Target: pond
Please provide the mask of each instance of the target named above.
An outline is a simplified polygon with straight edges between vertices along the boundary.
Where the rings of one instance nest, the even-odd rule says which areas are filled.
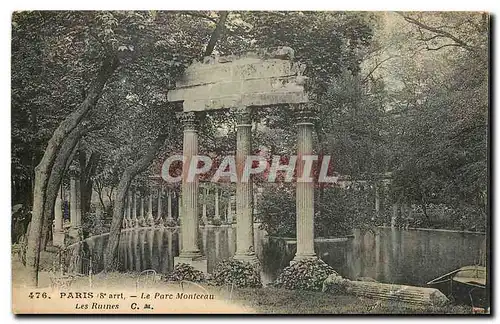
[[[370,277],[380,282],[417,285],[422,286],[431,279],[462,266],[476,264],[485,250],[485,235],[481,234],[426,230],[406,230],[386,228],[376,228],[375,233],[369,232],[363,234],[355,230],[353,238],[331,242],[315,242],[316,253],[343,276],[347,278]],[[122,233],[118,254],[120,271],[138,271],[153,269],[160,273],[166,273],[172,270],[174,257],[179,254],[179,229],[140,228],[127,230]],[[262,276],[264,283],[274,280],[279,273],[293,258],[295,251],[295,243],[268,237],[265,232],[256,228],[255,233],[256,252],[262,263],[263,272]],[[209,273],[219,261],[230,257],[236,252],[236,228],[226,227],[209,227],[199,229],[199,240],[201,248],[208,261]],[[107,235],[85,239],[85,249],[92,254],[94,272],[102,270],[102,255],[107,239]]]

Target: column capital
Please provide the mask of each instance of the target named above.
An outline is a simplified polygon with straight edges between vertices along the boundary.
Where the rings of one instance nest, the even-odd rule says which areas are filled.
[[[317,118],[315,112],[315,110],[308,104],[294,104],[293,103],[292,108],[294,112],[297,126],[298,125],[303,124],[312,125],[314,120]]]
[[[192,112],[181,112],[177,113],[177,117],[180,119],[184,126],[184,130],[187,130],[196,131],[196,130],[198,123],[196,113],[191,111]]]
[[[69,166],[68,173],[71,178],[75,178],[79,176],[80,173],[80,169],[75,165],[73,164]]]
[[[236,108],[232,110],[236,117],[237,128],[239,126],[251,126],[252,118],[252,109],[248,107],[239,107],[241,108]]]

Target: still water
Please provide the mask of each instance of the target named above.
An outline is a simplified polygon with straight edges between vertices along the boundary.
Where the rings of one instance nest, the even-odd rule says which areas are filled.
[[[386,228],[377,228],[374,232],[362,233],[355,231],[353,238],[338,242],[315,242],[316,253],[344,277],[354,279],[361,277],[370,277],[380,282],[419,285],[423,285],[433,278],[462,266],[476,264],[485,249],[485,235],[481,234],[415,230],[406,230]],[[118,255],[120,271],[139,271],[153,269],[160,273],[166,273],[172,270],[174,257],[179,254],[179,229],[139,228],[122,232]],[[272,281],[283,268],[288,265],[295,252],[295,244],[278,239],[270,238],[261,230],[255,229],[255,251],[262,263],[263,271],[262,276],[264,283]],[[219,261],[232,257],[236,250],[236,229],[228,227],[199,229],[199,240],[203,254],[207,256],[209,273]],[[102,270],[102,255],[107,239],[106,235],[85,239],[84,246],[87,255],[92,255],[94,273]]]

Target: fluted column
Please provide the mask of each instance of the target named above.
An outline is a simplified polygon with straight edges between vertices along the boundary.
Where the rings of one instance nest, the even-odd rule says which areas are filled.
[[[78,238],[80,233],[81,225],[81,220],[79,210],[80,205],[78,193],[79,177],[79,171],[77,167],[71,164],[69,171],[70,179],[70,222],[71,226],[70,235],[74,238]]]
[[[297,241],[297,250],[293,261],[316,257],[314,250],[314,182],[310,180],[312,174],[303,174],[305,162],[303,157],[312,155],[313,151],[312,146],[312,131],[313,127],[312,118],[312,113],[306,105],[295,105],[296,123],[298,131],[297,146],[297,173],[296,196],[296,219]],[[306,170],[310,173],[312,170]]]
[[[64,245],[64,237],[63,224],[62,201],[62,188],[60,188],[57,197],[55,201],[54,210],[54,222],[53,241],[53,245],[56,246],[60,246]]]
[[[125,196],[123,204],[123,215],[122,228],[127,228],[128,226],[127,209],[128,211],[127,198],[128,200],[127,196]]]
[[[159,187],[158,190],[157,212],[157,220],[156,218],[157,223],[161,226],[165,225],[164,224],[162,212],[163,205],[162,207],[163,189],[163,187]]]
[[[133,207],[132,191],[133,190],[129,189],[128,196],[127,214],[128,219],[129,227],[133,227],[132,211]]]
[[[253,263],[259,262],[254,251],[254,235],[252,205],[252,179],[250,178],[245,182],[241,181],[247,156],[251,154],[251,110],[247,108],[236,111],[237,123],[236,163],[237,174],[236,197],[236,206],[237,228],[236,235],[237,239],[235,259],[246,261]]]
[[[136,228],[137,227],[139,226],[139,223],[137,215],[137,195],[139,195],[135,192],[134,191],[133,198],[133,208],[132,212],[133,220]]]
[[[173,221],[172,206],[172,193],[170,189],[167,189],[167,221],[169,222]]]
[[[146,219],[146,221],[147,225],[152,226],[154,225],[153,208],[153,194],[151,191],[149,194],[148,213]]]
[[[188,168],[193,157],[198,154],[198,139],[196,117],[193,112],[183,113],[184,133],[183,154],[185,159],[183,171],[182,184],[182,213],[181,217],[182,247],[179,257],[184,258],[192,258],[202,256],[198,246],[198,176],[194,177],[193,181],[188,181]]]
[[[141,194],[140,199],[140,212],[138,220],[138,222],[140,226],[144,226],[145,224],[145,213],[144,202],[144,198]]]
[[[62,200],[61,196],[62,192],[62,189],[60,188],[57,196],[55,201],[54,210],[54,221],[55,219],[54,226],[54,230],[58,232],[62,232],[63,228],[63,224],[62,205]]]
[[[182,221],[183,210],[182,193],[180,193],[177,198],[178,204],[178,218],[177,218],[179,222],[183,222]]]
[[[81,229],[82,227],[82,218],[81,199],[81,187],[80,174],[80,170],[77,178],[76,179],[76,197],[77,203],[76,212],[76,224],[77,228]]]

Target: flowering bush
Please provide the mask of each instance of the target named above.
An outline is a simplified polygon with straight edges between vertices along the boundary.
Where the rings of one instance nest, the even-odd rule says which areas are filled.
[[[167,275],[167,281],[179,281],[184,280],[194,282],[201,282],[205,281],[205,277],[204,273],[198,270],[194,269],[194,267],[185,263],[175,264],[173,271]]]
[[[224,260],[218,263],[213,272],[212,277],[213,282],[217,285],[227,285],[233,284],[237,287],[251,287],[253,288],[262,287],[262,284],[259,272],[254,268],[251,264],[237,260]]]
[[[323,283],[328,276],[332,274],[337,274],[335,270],[320,259],[305,259],[297,262],[285,268],[274,283],[275,286],[293,290],[306,290],[319,291],[323,288]]]

